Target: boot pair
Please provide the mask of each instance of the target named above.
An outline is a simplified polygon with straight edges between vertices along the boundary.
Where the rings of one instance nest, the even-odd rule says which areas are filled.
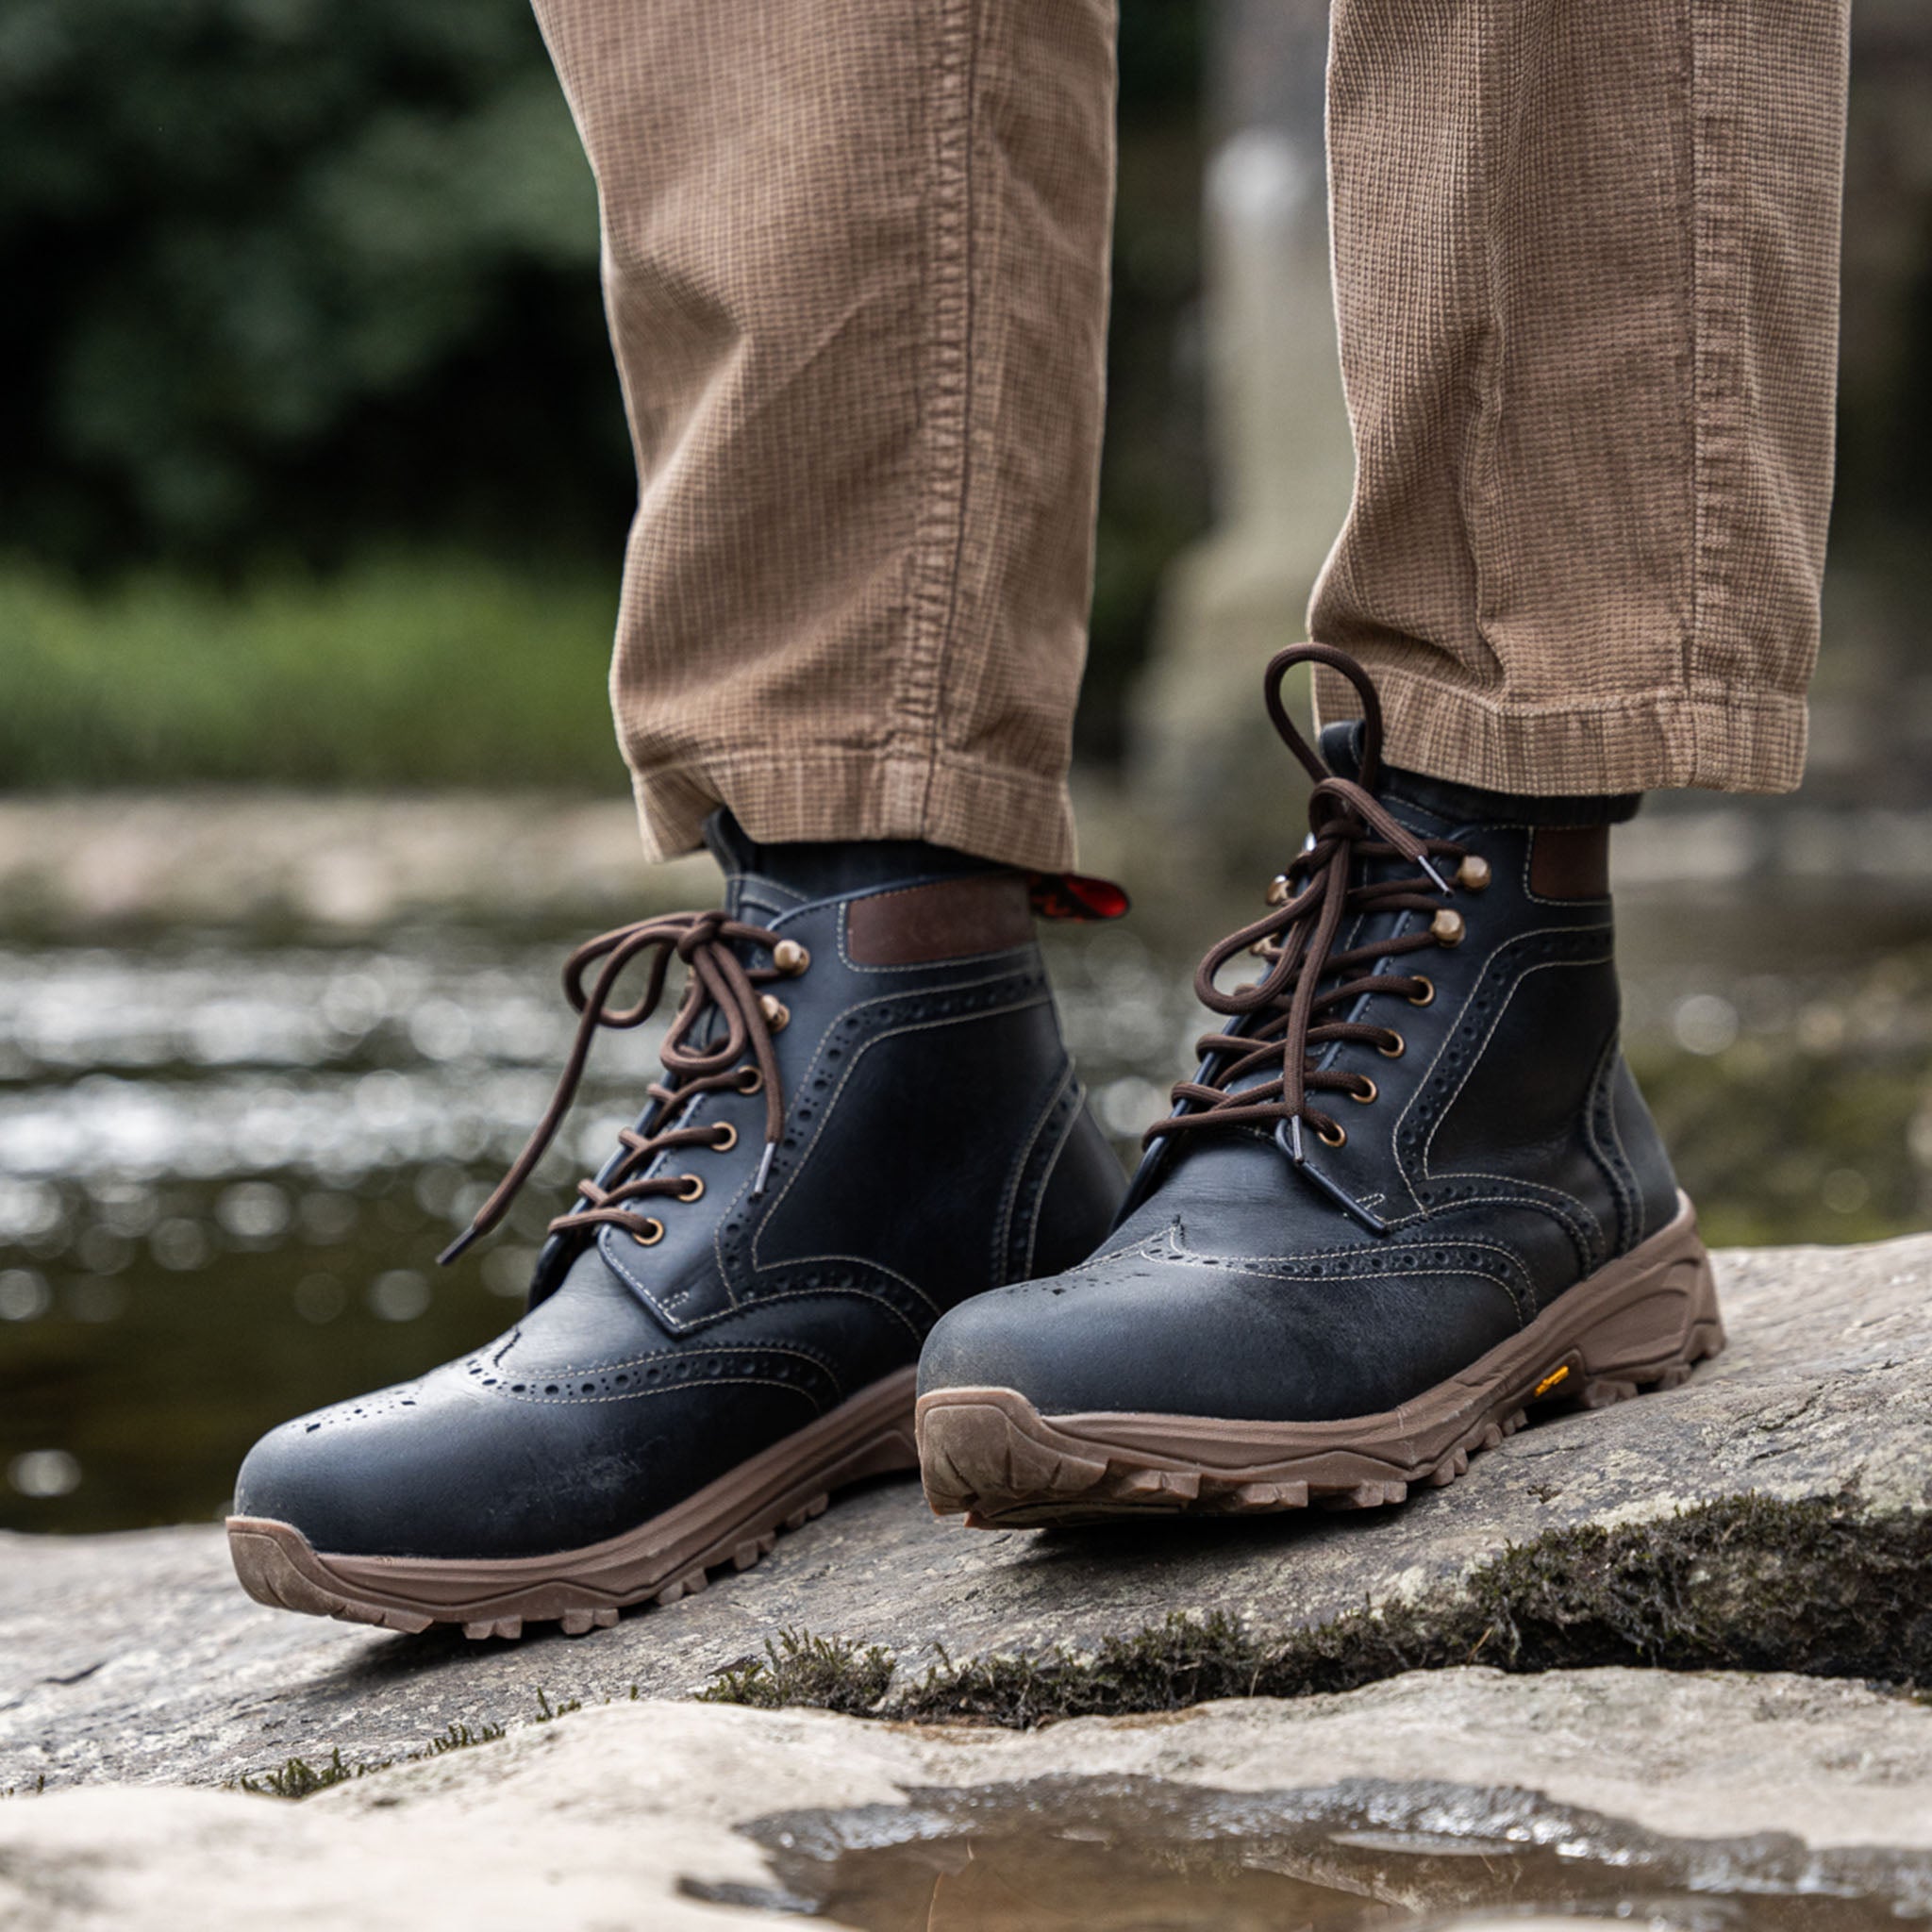
[[[581,947],[564,973],[580,1028],[546,1117],[458,1249],[499,1220],[561,1124],[598,1027],[641,1024],[679,962],[688,977],[641,1115],[549,1231],[522,1319],[504,1336],[419,1379],[284,1424],[254,1448],[241,1473],[229,1540],[242,1583],[260,1602],[409,1631],[456,1621],[473,1637],[517,1635],[533,1619],[579,1632],[702,1589],[713,1569],[747,1567],[845,1483],[919,1465],[933,1509],[984,1527],[1397,1503],[1415,1483],[1446,1484],[1541,1402],[1597,1405],[1683,1379],[1724,1338],[1696,1224],[1621,1055],[1607,871],[1608,824],[1636,802],[1506,799],[1383,769],[1374,688],[1344,654],[1311,645],[1278,654],[1265,680],[1270,716],[1313,779],[1307,842],[1269,889],[1265,913],[1208,953],[1195,990],[1217,1021],[1127,1188],[1066,1057],[1033,927],[1034,903],[1068,893],[924,844],[755,845],[721,812],[708,837],[729,882],[723,909],[641,922]],[[1279,700],[1285,671],[1312,658],[1351,679],[1365,715],[1307,745]],[[636,1005],[613,1004],[629,969],[645,977]]]

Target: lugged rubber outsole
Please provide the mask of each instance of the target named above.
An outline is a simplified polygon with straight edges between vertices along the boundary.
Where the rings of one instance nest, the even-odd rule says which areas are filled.
[[[556,1622],[568,1636],[613,1626],[625,1607],[648,1603],[668,1605],[706,1589],[712,1570],[745,1570],[773,1549],[777,1537],[824,1512],[835,1490],[866,1477],[910,1469],[918,1459],[910,1424],[916,1371],[908,1367],[882,1380],[641,1525],[597,1544],[530,1558],[452,1559],[318,1552],[296,1525],[266,1518],[232,1517],[227,1524],[231,1557],[244,1591],[263,1605],[411,1633],[443,1623],[459,1624],[470,1639],[519,1638],[527,1624]]]
[[[1696,1362],[1718,1354],[1725,1342],[1712,1274],[1689,1200],[1679,1195],[1679,1214],[1660,1232],[1561,1295],[1524,1327],[1467,1370],[1391,1411],[1338,1421],[1285,1424],[1142,1412],[1043,1414],[1018,1389],[945,1388],[919,1399],[916,1424],[924,1492],[936,1515],[964,1515],[970,1528],[1068,1525],[1151,1514],[1253,1514],[1304,1508],[1354,1509],[1400,1503],[1416,1485],[1443,1487],[1466,1472],[1471,1457],[1514,1434],[1538,1402],[1577,1401],[1591,1408],[1685,1382]]]

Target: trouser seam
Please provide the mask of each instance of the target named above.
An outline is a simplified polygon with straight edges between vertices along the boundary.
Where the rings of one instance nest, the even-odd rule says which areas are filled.
[[[1693,225],[1694,532],[1690,625],[1686,639],[1683,681],[1687,689],[1708,679],[1703,672],[1701,641],[1734,623],[1732,563],[1737,543],[1729,508],[1736,502],[1737,425],[1731,418],[1738,391],[1741,317],[1739,307],[1740,220],[1735,207],[1737,116],[1728,104],[1734,92],[1733,0],[1688,0],[1691,21]],[[1704,775],[1711,748],[1693,727],[1692,783]]]
[[[971,208],[974,93],[974,0],[941,0],[937,31],[927,353],[923,400],[929,412],[924,458],[927,475],[914,533],[908,645],[901,667],[893,729],[885,751],[887,811],[908,833],[922,830],[930,801],[931,759],[938,744],[942,663],[957,614],[970,457],[972,263]]]

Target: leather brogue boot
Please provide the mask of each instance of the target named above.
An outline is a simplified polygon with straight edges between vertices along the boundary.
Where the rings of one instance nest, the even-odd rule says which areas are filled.
[[[569,1633],[615,1623],[621,1607],[700,1591],[714,1565],[747,1566],[851,1480],[913,1465],[914,1368],[924,1336],[945,1309],[988,1287],[1072,1265],[1106,1234],[1124,1179],[1064,1054],[1023,877],[930,847],[883,844],[755,847],[720,813],[710,835],[730,883],[724,909],[646,921],[580,947],[564,976],[582,1023],[555,1099],[529,1144],[458,1247],[498,1220],[562,1121],[597,1027],[641,1024],[676,960],[691,975],[642,1115],[553,1228],[537,1265],[527,1312],[505,1336],[414,1381],[291,1422],[261,1440],[242,1468],[229,1540],[242,1583],[260,1602],[405,1630],[453,1621],[474,1637],[518,1635],[526,1620],[559,1620]],[[637,1005],[615,1005],[617,979],[633,960],[647,976]]]
[[[1225,1024],[1198,1043],[1203,1062],[1156,1127],[1114,1233],[1079,1267],[972,1299],[937,1324],[923,1357],[917,1429],[932,1507],[983,1526],[1060,1523],[1152,1511],[1242,1512],[1397,1503],[1414,1483],[1447,1484],[1541,1402],[1601,1404],[1680,1380],[1724,1343],[1709,1265],[1652,1122],[1621,1056],[1607,869],[1607,821],[1635,801],[1509,800],[1381,770],[1376,693],[1353,658],[1306,645],[1277,656],[1265,683],[1270,715],[1314,778],[1307,843],[1270,890],[1268,913],[1208,953],[1196,990]],[[1279,701],[1282,673],[1312,658],[1356,684],[1365,719],[1324,732],[1321,758],[1296,733]],[[1259,978],[1225,991],[1218,977],[1243,953],[1259,956]]]

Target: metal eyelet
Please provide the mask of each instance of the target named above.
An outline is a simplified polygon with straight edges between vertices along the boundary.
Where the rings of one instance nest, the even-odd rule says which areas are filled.
[[[1463,858],[1455,875],[1456,883],[1471,892],[1479,892],[1487,889],[1492,878],[1492,871],[1488,861],[1479,855],[1470,854]]]
[[[705,1183],[701,1176],[694,1174],[687,1174],[680,1177],[680,1187],[676,1197],[680,1202],[689,1203],[697,1201],[705,1193]]]
[[[769,1027],[774,1034],[781,1032],[789,1023],[791,1016],[789,1008],[772,993],[760,994],[758,1005]]]
[[[1317,1128],[1317,1138],[1326,1146],[1338,1149],[1345,1145],[1348,1138],[1347,1130],[1338,1123],[1333,1124],[1333,1134],[1323,1128]]]
[[[634,1229],[633,1233],[640,1245],[648,1247],[656,1244],[663,1239],[665,1232],[664,1223],[652,1216],[645,1224],[651,1231],[647,1233]]]
[[[780,973],[794,976],[806,971],[811,961],[809,952],[802,943],[789,938],[779,941],[773,950],[773,963]]]
[[[1392,1059],[1400,1059],[1406,1051],[1406,1041],[1399,1032],[1392,1032],[1393,1045],[1382,1044],[1377,1046],[1377,1050],[1383,1057]]]
[[[1458,945],[1466,936],[1466,924],[1461,914],[1450,908],[1442,908],[1435,913],[1429,928],[1430,936],[1438,945],[1447,948]]]
[[[1436,995],[1435,984],[1425,975],[1415,975],[1420,981],[1423,990],[1420,994],[1412,993],[1407,995],[1408,1003],[1419,1008],[1425,1008],[1432,1003]]]
[[[761,1069],[754,1066],[742,1069],[739,1080],[738,1091],[744,1095],[756,1095],[762,1091],[764,1082]]]
[[[1287,903],[1290,897],[1290,883],[1285,874],[1275,875],[1266,890],[1265,902],[1272,907],[1278,907]]]
[[[1359,1076],[1367,1091],[1363,1091],[1353,1089],[1349,1089],[1349,1097],[1359,1104],[1367,1105],[1372,1104],[1377,1099],[1379,1091],[1374,1079],[1364,1074]]]
[[[738,1131],[733,1124],[721,1121],[710,1123],[710,1131],[715,1134],[722,1134],[724,1138],[712,1141],[711,1151],[722,1153],[730,1151],[736,1146],[739,1137]]]

